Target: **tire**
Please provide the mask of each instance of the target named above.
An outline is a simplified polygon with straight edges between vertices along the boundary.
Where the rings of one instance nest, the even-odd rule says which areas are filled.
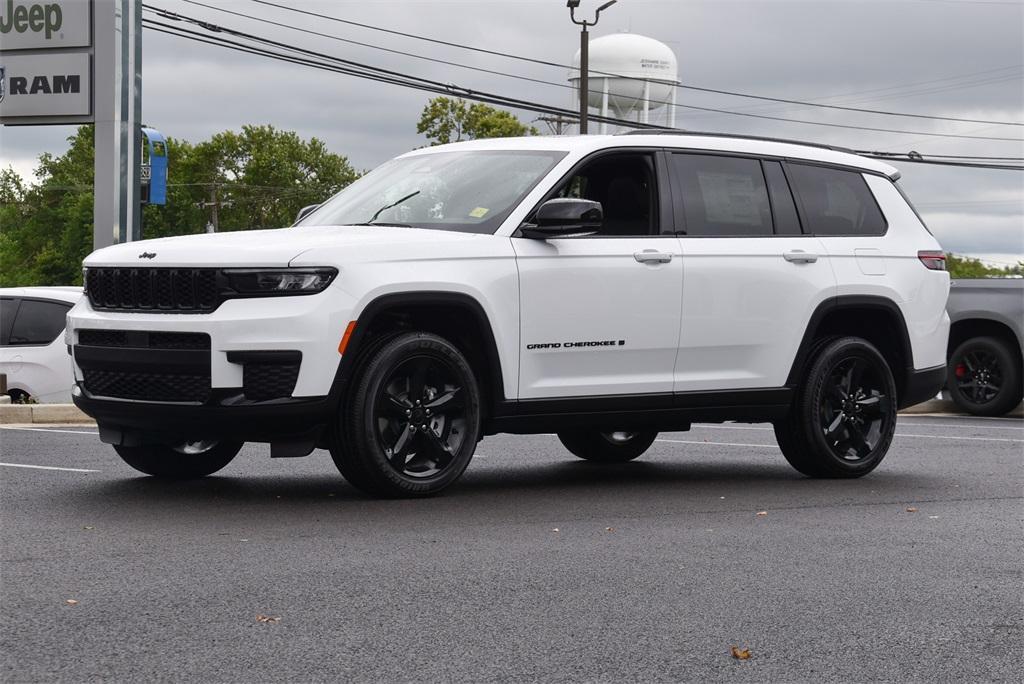
[[[330,437],[330,452],[339,471],[354,486],[370,495],[395,498],[429,496],[439,493],[460,477],[471,460],[480,436],[480,390],[473,370],[460,350],[442,337],[425,333],[402,333],[381,345],[361,360]]]
[[[138,471],[157,478],[180,480],[201,478],[219,471],[231,462],[240,450],[244,443],[235,441],[201,442],[186,442],[178,446],[162,445],[148,445],[136,447],[114,446],[115,450],[125,463]]]
[[[787,461],[802,474],[817,478],[854,478],[866,475],[879,465],[888,451],[896,427],[897,397],[892,372],[883,356],[868,341],[855,337],[842,337],[820,345],[810,360],[788,417],[774,425],[777,441]]]
[[[1011,411],[1021,400],[1021,370],[1019,362],[1010,346],[1002,339],[985,336],[971,338],[959,344],[950,357],[947,367],[947,387],[955,404],[967,413],[982,416],[999,416]]]
[[[569,451],[581,459],[602,463],[620,463],[634,460],[647,451],[659,433],[653,431],[637,432],[612,432],[582,431],[557,432],[558,438]]]

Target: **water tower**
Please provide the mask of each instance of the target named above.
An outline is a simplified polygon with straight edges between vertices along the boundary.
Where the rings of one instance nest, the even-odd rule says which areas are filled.
[[[674,52],[665,44],[651,38],[634,34],[620,33],[594,39],[589,46],[589,107],[598,110],[601,115],[625,119],[635,116],[639,123],[651,123],[652,113],[664,107],[663,123],[670,127],[675,127],[677,62]],[[569,81],[576,89],[576,102],[579,98],[580,54],[577,50],[573,60]],[[608,124],[601,122],[601,133],[607,133]]]

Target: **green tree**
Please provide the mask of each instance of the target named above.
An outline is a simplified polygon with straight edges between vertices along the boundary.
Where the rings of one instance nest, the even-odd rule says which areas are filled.
[[[975,258],[951,253],[947,253],[946,264],[950,277],[956,279],[1019,276],[1024,276],[1024,261],[1020,261],[1015,265],[1008,265],[1000,267],[990,266]]]
[[[216,211],[219,231],[289,226],[300,207],[322,201],[358,177],[345,157],[329,152],[319,139],[302,140],[295,133],[264,126],[245,126],[240,132],[226,131],[196,145],[170,138],[168,204],[143,208],[143,237],[148,238],[203,232]],[[0,286],[72,284],[81,282],[81,262],[93,248],[93,128],[85,125],[68,139],[69,149],[62,156],[41,155],[36,173],[37,183],[27,185],[12,169],[0,170]]]
[[[523,123],[510,113],[481,103],[470,104],[461,99],[441,96],[430,100],[424,108],[417,126],[417,132],[425,135],[432,145],[444,144],[465,140],[501,137],[513,137],[540,134],[536,128]]]

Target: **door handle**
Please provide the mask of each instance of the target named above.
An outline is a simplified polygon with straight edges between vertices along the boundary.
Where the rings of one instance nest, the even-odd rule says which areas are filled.
[[[644,250],[644,251],[634,253],[634,259],[640,263],[667,263],[671,262],[673,255],[670,253],[664,253],[653,250]]]
[[[792,250],[783,254],[783,258],[788,262],[795,263],[815,263],[818,258],[818,254],[809,253],[802,250]]]

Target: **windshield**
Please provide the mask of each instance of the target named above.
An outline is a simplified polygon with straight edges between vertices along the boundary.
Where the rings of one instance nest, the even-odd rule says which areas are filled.
[[[297,224],[303,226],[334,225],[390,225],[492,234],[522,199],[566,153],[557,151],[498,150],[441,152],[391,160],[351,184]]]

